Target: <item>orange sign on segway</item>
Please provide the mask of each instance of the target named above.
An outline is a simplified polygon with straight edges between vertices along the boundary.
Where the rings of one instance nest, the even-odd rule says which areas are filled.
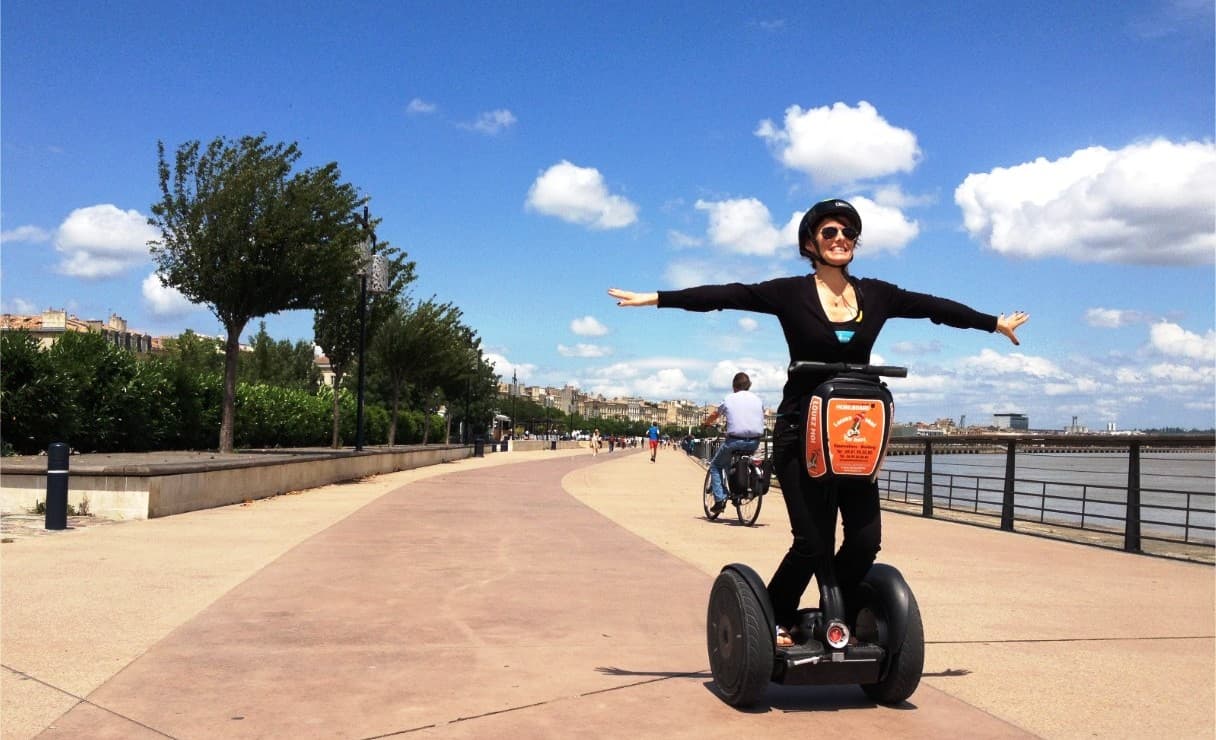
[[[826,416],[827,420],[827,443],[833,471],[838,475],[869,477],[875,474],[882,461],[886,440],[887,410],[880,401],[840,398],[828,399]]]
[[[872,379],[856,375],[839,375],[819,385],[805,401],[804,462],[807,473],[812,479],[829,480],[836,477],[874,479],[883,462],[889,437],[893,406],[889,392],[884,385]]]

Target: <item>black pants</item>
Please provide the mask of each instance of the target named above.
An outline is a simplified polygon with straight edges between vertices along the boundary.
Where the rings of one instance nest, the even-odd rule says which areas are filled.
[[[878,486],[876,482],[863,480],[837,480],[836,506],[830,506],[829,485],[813,481],[807,473],[801,455],[801,439],[797,428],[779,421],[774,433],[774,458],[775,472],[780,483],[793,534],[793,543],[767,585],[777,625],[789,627],[796,623],[796,614],[802,597],[813,575],[817,575],[821,586],[830,582],[825,572],[834,547],[837,508],[843,525],[843,541],[833,560],[835,581],[840,588],[847,609],[880,549],[881,527]]]

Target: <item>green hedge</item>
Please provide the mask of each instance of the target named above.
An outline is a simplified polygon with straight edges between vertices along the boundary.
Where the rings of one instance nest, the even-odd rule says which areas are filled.
[[[217,373],[193,371],[172,359],[139,357],[106,342],[100,335],[68,332],[49,349],[41,349],[28,332],[0,332],[0,442],[7,453],[36,454],[55,441],[65,442],[78,452],[133,452],[172,449],[217,449],[222,399],[222,379]],[[315,393],[263,384],[241,384],[237,388],[234,440],[238,448],[331,446],[333,390],[324,387]],[[364,444],[375,445],[387,443],[389,412],[379,404],[364,403]],[[343,388],[339,397],[341,411],[340,444],[347,446],[355,444],[356,394]],[[399,413],[396,444],[420,443],[422,437],[423,413],[409,410]],[[433,416],[430,441],[442,440],[442,420]]]

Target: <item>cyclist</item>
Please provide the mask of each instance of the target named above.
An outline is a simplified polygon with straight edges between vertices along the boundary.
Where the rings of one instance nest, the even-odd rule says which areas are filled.
[[[737,452],[751,454],[757,449],[764,430],[764,413],[761,398],[750,391],[751,383],[749,376],[743,372],[738,372],[732,379],[732,392],[704,421],[706,426],[715,424],[721,416],[726,416],[726,433],[724,442],[710,462],[710,481],[715,502],[710,512],[719,513],[724,509],[727,501],[724,479],[733,453]]]
[[[883,280],[853,277],[848,271],[862,231],[862,219],[854,207],[843,199],[830,199],[815,204],[803,215],[798,232],[798,252],[812,262],[812,274],[773,279],[761,283],[708,285],[680,290],[640,293],[612,288],[608,292],[620,306],[654,306],[703,312],[712,310],[733,309],[772,314],[779,319],[792,361],[869,363],[872,348],[884,323],[891,318],[927,318],[938,324],[1002,333],[1017,346],[1016,329],[1030,317],[1021,311],[999,316],[983,314],[960,303],[926,294],[907,291]],[[826,507],[827,487],[810,479],[800,451],[801,401],[828,377],[808,372],[788,376],[774,431],[774,464],[791,524],[794,541],[767,586],[778,626],[777,645],[792,645],[787,629],[795,623],[799,602],[815,571],[832,552],[837,512]],[[880,549],[881,529],[877,482],[860,481],[840,482],[838,501],[844,536],[835,557],[835,574],[847,607]]]

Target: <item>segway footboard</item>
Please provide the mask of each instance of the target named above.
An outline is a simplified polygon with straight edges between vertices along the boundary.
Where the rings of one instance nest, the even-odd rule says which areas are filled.
[[[812,639],[807,643],[784,648],[778,648],[774,679],[778,683],[789,685],[871,684],[879,681],[886,654],[882,647],[872,644],[851,645],[841,650],[826,650],[821,643]]]

